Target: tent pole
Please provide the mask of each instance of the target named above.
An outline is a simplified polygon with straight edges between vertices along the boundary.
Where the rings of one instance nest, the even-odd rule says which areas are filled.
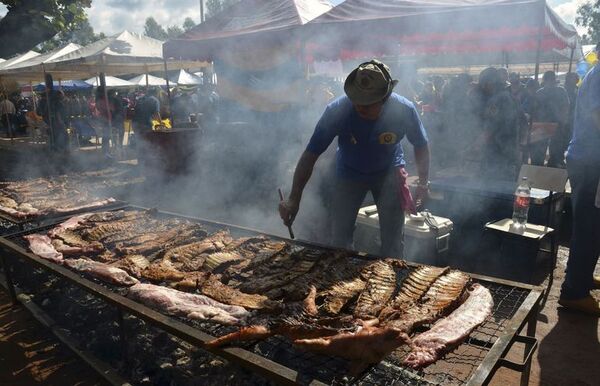
[[[568,70],[569,74],[572,70],[572,67],[574,54],[575,48],[573,47],[571,48],[570,57]]]
[[[108,124],[109,135],[107,137],[103,135],[103,142],[106,138],[110,138],[112,133],[112,116],[109,104],[108,97],[108,93],[106,85],[105,65],[104,54],[101,57],[102,68],[102,72],[100,74],[100,81],[104,91],[104,101],[107,114]],[[103,149],[105,146],[103,143]]]
[[[45,84],[46,106],[48,117],[48,123],[50,130],[49,144],[52,148],[54,145],[54,134],[53,121],[51,112],[50,99],[50,88],[53,88],[53,80],[51,75],[46,73],[44,63],[42,63],[42,67],[43,71]]]
[[[29,83],[31,94],[34,110],[37,114],[37,105],[35,95],[33,89],[32,82],[30,79]]]
[[[545,0],[540,2],[541,7],[542,7],[540,15],[541,15],[541,19],[539,23],[538,31],[537,44],[536,54],[535,73],[535,80],[538,80],[539,76],[540,61],[541,57],[541,52],[543,36],[545,23],[546,11],[546,4]]]
[[[149,88],[149,83],[148,68],[146,64],[145,67],[145,76],[146,88],[146,92],[148,92]]]
[[[174,126],[174,122],[171,109],[171,95],[168,77],[168,73],[167,62],[165,58],[163,58],[164,67],[166,84],[168,99],[168,103],[169,119],[170,117],[172,127]]]

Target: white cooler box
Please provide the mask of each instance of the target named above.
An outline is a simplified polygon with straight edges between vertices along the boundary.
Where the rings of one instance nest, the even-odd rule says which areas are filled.
[[[427,212],[421,212],[416,215],[406,215],[404,229],[404,258],[409,261],[425,264],[436,265],[443,265],[449,248],[450,235],[454,225],[451,220],[446,218],[435,216]],[[357,219],[357,223],[354,235],[354,247],[358,250],[373,254],[378,255],[380,250],[379,222],[376,205],[360,208]]]

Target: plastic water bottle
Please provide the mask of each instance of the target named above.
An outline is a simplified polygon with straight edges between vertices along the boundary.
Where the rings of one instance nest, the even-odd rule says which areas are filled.
[[[530,204],[530,194],[531,190],[527,177],[523,177],[521,183],[517,188],[515,194],[515,198],[513,208],[513,216],[512,218],[514,227],[520,227],[524,228],[527,222],[528,216],[528,212]]]

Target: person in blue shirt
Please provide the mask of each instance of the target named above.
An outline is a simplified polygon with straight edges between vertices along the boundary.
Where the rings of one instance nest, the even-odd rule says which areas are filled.
[[[590,294],[591,289],[600,289],[600,278],[593,275],[600,253],[600,148],[600,65],[596,65],[584,78],[578,93],[574,115],[573,135],[567,151],[567,168],[572,191],[571,197],[573,218],[573,228],[565,279],[561,291],[559,304],[565,307],[581,311],[596,316],[600,316],[600,305]],[[600,43],[595,48],[599,51]]]
[[[427,192],[429,167],[428,140],[415,106],[405,98],[392,91],[398,81],[393,80],[386,65],[376,59],[360,65],[348,75],[344,87],[345,94],[329,104],[317,124],[314,132],[296,167],[291,191],[288,198],[280,202],[279,211],[285,225],[291,225],[298,212],[303,190],[310,178],[315,164],[319,157],[337,136],[336,174],[331,202],[327,203],[333,214],[331,244],[338,247],[351,248],[356,218],[367,192],[372,192],[378,209],[381,238],[381,255],[402,257],[404,209],[415,210],[406,183],[405,160],[400,142],[405,135],[414,147],[419,179],[416,201],[423,199]]]

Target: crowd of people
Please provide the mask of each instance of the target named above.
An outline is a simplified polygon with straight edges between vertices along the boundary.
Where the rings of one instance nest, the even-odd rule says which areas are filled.
[[[106,90],[101,86],[92,91],[87,90],[73,91],[53,90],[49,92],[33,93],[29,96],[22,96],[19,92],[8,96],[0,93],[0,133],[7,137],[27,136],[40,141],[47,139],[55,149],[66,150],[75,139],[79,145],[87,143],[92,137],[101,138],[103,154],[110,159],[113,150],[121,149],[124,142],[126,121],[131,121],[134,132],[150,131],[156,123],[163,124],[163,119],[169,118],[175,124],[183,125],[187,123],[193,125],[212,123],[217,121],[217,111],[218,97],[213,85],[193,88],[185,91],[178,88],[173,90],[170,104],[167,92],[160,87],[140,88],[132,91],[113,89]]]
[[[476,79],[467,73],[451,77],[431,76],[422,81],[415,78],[401,82],[397,90],[415,104],[428,133],[432,150],[432,162],[439,168],[472,165],[482,168],[482,175],[492,175],[510,180],[515,178],[522,163],[560,167],[565,167],[564,154],[572,132],[572,123],[579,79],[576,73],[568,73],[562,87],[553,71],[544,72],[540,84],[534,78],[525,78],[504,68],[489,67],[483,70]],[[124,139],[124,121],[131,120],[140,131],[152,128],[153,123],[168,117],[178,125],[217,123],[219,114],[219,97],[213,84],[192,88],[176,88],[172,90],[170,104],[166,92],[159,88],[147,90],[125,91],[107,90],[108,104],[96,102],[105,100],[102,86],[95,91],[63,92],[58,90],[51,92],[54,145],[60,148],[68,147],[70,126],[80,142],[86,142],[93,136],[102,138],[104,154],[108,157],[112,147],[120,149]],[[45,101],[47,93],[40,93],[38,97],[0,97],[0,126],[6,135],[28,134],[33,137],[47,129],[50,119]],[[309,91],[306,95],[311,102],[314,93]]]
[[[516,72],[509,73],[506,68],[488,67],[480,73],[476,83],[469,74],[461,74],[447,79],[435,75],[425,82],[417,81],[411,82],[406,93],[421,112],[423,121],[431,141],[433,162],[440,166],[448,167],[472,162],[481,165],[483,171],[513,179],[522,163],[560,167],[565,167],[564,155],[572,132],[573,113],[576,102],[578,75],[574,73],[566,74],[564,85],[560,85],[554,71],[548,71],[543,74],[541,84],[533,78],[523,78]]]

